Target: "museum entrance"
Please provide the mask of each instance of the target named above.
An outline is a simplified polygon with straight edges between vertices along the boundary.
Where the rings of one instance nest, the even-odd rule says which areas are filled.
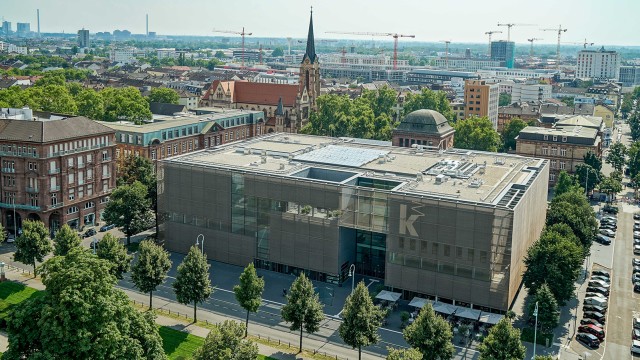
[[[356,273],[359,274],[376,278],[384,279],[385,275],[386,247],[386,236],[387,235],[368,231],[356,230]]]

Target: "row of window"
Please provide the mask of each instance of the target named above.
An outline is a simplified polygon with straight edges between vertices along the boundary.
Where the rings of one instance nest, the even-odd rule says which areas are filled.
[[[545,146],[541,148],[542,154],[542,155],[546,155],[557,156],[558,154],[558,148],[554,147],[551,148],[551,152],[549,154],[549,148]],[[567,156],[567,149],[565,148],[560,148],[560,156],[565,157]]]
[[[9,144],[4,144],[0,147],[1,153],[10,154],[16,156],[30,156],[37,157],[38,155],[36,147],[27,146],[23,145]]]
[[[53,156],[58,153],[64,151],[73,151],[85,149],[90,147],[103,146],[109,145],[109,136],[99,136],[101,137],[79,140],[72,141],[60,144],[50,145],[49,148],[49,156]]]

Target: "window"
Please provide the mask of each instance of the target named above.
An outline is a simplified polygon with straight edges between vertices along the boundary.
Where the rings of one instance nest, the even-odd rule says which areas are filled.
[[[157,154],[155,149],[153,150],[152,150],[151,154],[151,158],[154,160],[158,159],[157,158]]]
[[[72,159],[71,157],[67,159],[68,167],[72,167],[74,166],[74,162],[73,157]]]
[[[193,150],[193,142],[194,141],[190,140],[188,146],[188,150],[191,151]]]
[[[109,155],[108,150],[107,152],[106,150],[102,152],[102,160],[105,161],[109,160]]]
[[[108,180],[103,180],[102,185],[102,191],[104,192],[108,190],[109,188],[109,184]]]
[[[186,152],[187,144],[186,146],[186,141],[183,141],[182,144],[182,151],[183,153]]]
[[[103,165],[102,170],[102,176],[103,178],[108,177],[109,177],[109,169],[108,165],[104,164],[106,165]]]
[[[69,192],[68,197],[69,200],[71,201],[75,199],[75,189],[69,189],[68,192]]]
[[[92,179],[93,177],[93,169],[88,169],[87,172],[87,179],[88,181]]]
[[[565,169],[565,163],[566,162],[562,161],[560,163],[560,169],[563,170]]]
[[[37,170],[37,163],[33,162],[29,162],[28,164],[28,168],[29,170],[33,170],[33,171]]]
[[[88,184],[86,187],[87,192],[87,196],[92,196],[93,194],[93,186],[92,184]]]
[[[555,176],[556,178],[555,174],[551,173],[549,175],[550,182],[554,182],[555,180]]]
[[[51,204],[52,206],[56,206],[58,202],[57,197],[57,193],[53,193],[52,195],[51,193]]]
[[[548,155],[548,148],[546,147],[542,147],[542,155]]]
[[[553,137],[553,141],[556,142],[557,141],[557,137],[555,134]]]
[[[567,150],[566,148],[561,148],[560,151],[560,155],[564,157],[566,156]]]
[[[29,202],[31,206],[37,207],[38,205],[38,194],[29,194]]]
[[[76,213],[80,210],[79,209],[77,206],[72,206],[67,209],[67,214],[71,214]]]
[[[162,140],[166,140],[167,138],[167,134],[166,132],[162,132]]]
[[[400,249],[404,249],[404,245],[405,239],[404,237],[399,237],[398,241],[398,245]]]
[[[567,137],[566,136],[562,136],[562,142],[567,142]]]
[[[551,160],[551,168],[555,169],[557,166],[557,161],[555,160]]]
[[[451,256],[450,249],[451,251],[451,246],[449,245],[444,245],[443,248],[444,256],[449,257]]]
[[[80,199],[84,197],[84,187],[80,186],[79,188],[78,186],[78,198]]]
[[[432,255],[433,255],[437,256],[439,251],[439,244],[434,242],[433,244],[432,242]]]
[[[178,144],[174,144],[173,150],[174,154],[178,154]]]
[[[73,184],[75,181],[75,174],[73,173],[69,174],[68,175],[68,183]]]
[[[543,137],[543,140],[547,141],[548,139],[548,135],[545,134]]]
[[[186,128],[183,128],[182,131],[182,136],[186,136],[187,134]]]
[[[557,149],[556,147],[552,147],[551,150],[551,154],[552,156],[556,156],[557,154]]]
[[[92,161],[92,154],[87,154],[86,159],[87,163],[92,163],[93,159]]]
[[[85,203],[84,209],[85,207],[85,209],[89,209],[95,207],[95,203],[92,201]]]

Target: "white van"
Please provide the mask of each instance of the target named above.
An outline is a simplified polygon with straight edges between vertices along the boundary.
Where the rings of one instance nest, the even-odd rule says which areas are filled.
[[[608,303],[607,300],[600,297],[586,297],[583,302],[584,305],[593,305],[601,307],[606,308],[608,307]]]

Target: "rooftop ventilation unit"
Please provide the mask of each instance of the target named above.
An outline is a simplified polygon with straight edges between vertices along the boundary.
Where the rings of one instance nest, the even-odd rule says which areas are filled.
[[[446,176],[442,174],[436,176],[435,181],[436,184],[442,184],[448,180],[447,176]]]
[[[283,163],[282,162],[279,166],[279,170],[285,170],[285,164]]]
[[[251,151],[250,149],[246,149],[245,147],[244,151],[244,155],[248,155],[252,152]]]
[[[262,164],[266,164],[267,162],[267,158],[266,156],[262,156],[261,158],[261,162]]]
[[[416,176],[416,181],[421,182],[423,181],[423,174],[421,173],[417,173]]]
[[[495,160],[495,164],[502,165],[506,164],[505,163],[505,159],[501,157],[496,157]]]

